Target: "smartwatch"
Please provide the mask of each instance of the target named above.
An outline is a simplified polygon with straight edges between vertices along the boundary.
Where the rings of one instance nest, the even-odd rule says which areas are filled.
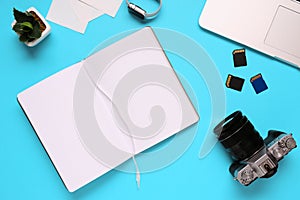
[[[128,1],[130,0],[126,0],[127,5],[128,7],[128,11],[132,14],[138,18],[142,20],[144,20],[148,19],[153,18],[158,14],[161,9],[162,5],[162,0],[156,0],[159,2],[159,6],[157,10],[151,13],[149,13],[137,5],[136,5],[132,3]]]

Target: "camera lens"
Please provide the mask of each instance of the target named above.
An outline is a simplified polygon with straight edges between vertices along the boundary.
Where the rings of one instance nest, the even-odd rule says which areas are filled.
[[[215,127],[214,132],[217,135],[218,139],[224,147],[231,155],[234,160],[239,161],[245,160],[249,158],[260,149],[265,146],[264,141],[260,135],[255,129],[251,122],[239,111],[237,111],[228,116],[228,117]]]

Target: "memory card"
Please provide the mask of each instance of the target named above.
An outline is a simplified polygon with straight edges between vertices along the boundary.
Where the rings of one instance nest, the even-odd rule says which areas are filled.
[[[229,74],[226,81],[226,87],[229,88],[239,91],[241,91],[243,87],[245,79],[231,75],[232,74]]]
[[[268,89],[268,87],[266,83],[261,74],[257,74],[257,75],[252,77],[250,80],[251,83],[256,93],[257,94],[258,94]]]
[[[232,54],[233,54],[234,66],[235,67],[247,66],[247,62],[245,49],[236,49],[238,50],[234,50]]]

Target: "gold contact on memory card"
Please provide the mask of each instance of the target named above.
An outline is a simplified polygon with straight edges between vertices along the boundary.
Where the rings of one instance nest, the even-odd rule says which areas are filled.
[[[229,74],[226,82],[226,85],[229,89],[230,85],[230,84],[232,76],[230,75]]]
[[[262,76],[263,75],[259,74],[257,75],[253,77],[252,77],[250,81],[252,82],[260,78],[262,78]]]
[[[239,50],[235,50],[234,49],[233,54],[241,53],[245,53],[245,49],[237,49]]]

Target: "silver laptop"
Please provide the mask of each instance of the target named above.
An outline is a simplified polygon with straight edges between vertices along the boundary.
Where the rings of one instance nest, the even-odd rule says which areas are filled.
[[[228,0],[224,1],[218,0],[207,0],[206,4],[200,17],[199,22],[201,27],[250,47],[298,67],[300,67],[300,0],[234,0]]]

